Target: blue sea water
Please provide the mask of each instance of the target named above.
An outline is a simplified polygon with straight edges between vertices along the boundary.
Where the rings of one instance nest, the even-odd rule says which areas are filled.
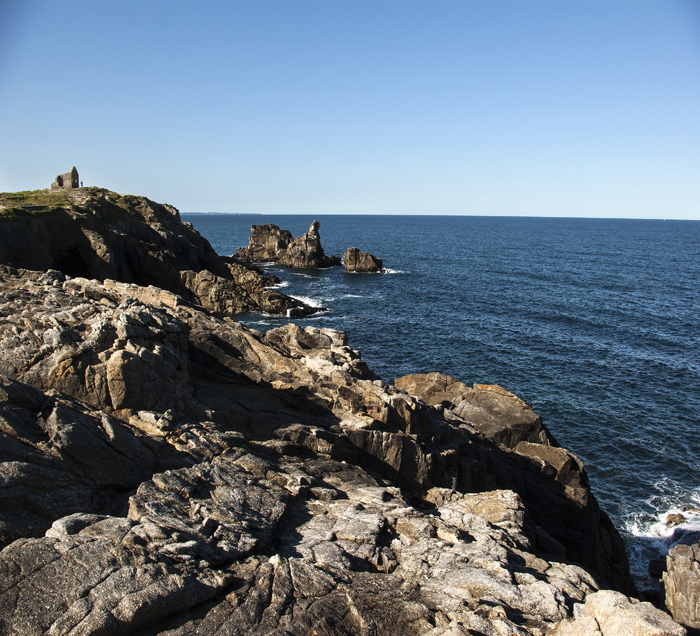
[[[326,216],[317,217],[325,253],[340,255],[351,245],[382,258],[389,273],[369,275],[346,274],[341,268],[299,271],[271,265],[265,269],[283,279],[283,292],[329,309],[324,313],[294,322],[344,330],[371,368],[386,381],[411,373],[441,371],[466,382],[499,384],[522,397],[539,413],[559,442],[583,459],[594,492],[626,539],[633,571],[643,588],[648,560],[663,554],[679,535],[665,525],[666,515],[700,503],[700,222],[687,221],[427,216]],[[212,244],[217,252],[227,256],[248,243],[251,224],[273,223],[297,236],[309,230],[311,216],[280,216],[183,214]],[[289,320],[249,313],[241,321],[262,331]],[[685,531],[700,531],[700,513],[686,512]]]

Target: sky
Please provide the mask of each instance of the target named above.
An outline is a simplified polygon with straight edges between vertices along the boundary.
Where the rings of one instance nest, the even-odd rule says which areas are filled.
[[[700,219],[700,0],[26,0],[0,0],[0,192],[44,188],[75,164],[84,183],[173,204],[183,212],[286,214],[438,214]]]

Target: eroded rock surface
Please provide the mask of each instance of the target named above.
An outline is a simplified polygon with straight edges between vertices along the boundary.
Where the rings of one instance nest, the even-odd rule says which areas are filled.
[[[159,634],[171,636],[223,634],[489,634],[546,634],[558,629],[612,625],[631,625],[640,614],[625,607],[617,623],[578,614],[598,589],[611,586],[628,593],[633,589],[622,542],[590,493],[581,467],[565,449],[520,440],[514,449],[498,444],[449,408],[435,408],[374,376],[340,331],[288,325],[264,334],[191,305],[172,292],[107,280],[65,279],[61,273],[0,269],[0,543],[0,634]],[[536,455],[520,444],[542,446]]]
[[[554,630],[553,636],[684,636],[687,632],[682,626],[672,620],[670,616],[647,602],[636,602],[613,590],[601,590],[586,597],[585,603],[574,607],[574,620],[561,622]]]
[[[340,265],[341,261],[338,257],[331,255],[326,255],[321,245],[319,230],[320,223],[313,221],[308,232],[294,239],[289,231],[283,230],[272,224],[260,225],[252,225],[248,248],[239,248],[237,255],[241,260],[255,262],[277,262],[290,268],[325,268]]]
[[[277,262],[286,251],[288,245],[293,239],[293,235],[288,230],[283,230],[271,223],[264,225],[252,225],[248,248],[239,248],[237,254],[239,258],[255,262]]]

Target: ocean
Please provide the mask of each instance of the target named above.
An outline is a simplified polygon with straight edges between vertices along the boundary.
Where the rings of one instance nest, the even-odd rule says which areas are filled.
[[[468,383],[497,384],[527,400],[559,442],[583,459],[593,491],[626,540],[632,569],[640,589],[653,585],[646,572],[649,559],[662,557],[679,538],[700,530],[700,510],[683,512],[687,521],[678,528],[666,528],[666,516],[700,504],[700,222],[686,221],[450,216],[327,216],[317,216],[324,252],[341,256],[351,245],[383,259],[387,274],[346,274],[340,267],[323,270],[292,270],[272,265],[264,268],[282,279],[283,292],[329,311],[293,322],[343,330],[370,367],[388,383],[405,374],[440,371]],[[229,255],[248,243],[251,224],[273,223],[297,236],[307,232],[313,216],[183,214],[220,254]],[[290,320],[250,313],[238,319],[261,332]]]

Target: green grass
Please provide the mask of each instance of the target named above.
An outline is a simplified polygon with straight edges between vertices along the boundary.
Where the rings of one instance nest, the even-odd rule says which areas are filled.
[[[33,191],[27,191],[12,193],[0,193],[0,205],[8,207],[40,206],[55,207],[64,206],[67,202],[65,191],[52,192],[45,190],[35,190]]]
[[[71,209],[73,213],[91,214],[95,210],[106,222],[119,222],[131,224],[140,224],[146,222],[141,206],[145,199],[134,195],[121,195],[103,188],[89,187],[80,189],[51,191],[46,189],[11,193],[0,193],[0,221],[16,221],[53,213],[60,209]],[[78,192],[87,196],[85,203],[73,203],[68,194]]]
[[[26,191],[14,193],[0,193],[0,206],[4,206],[5,209],[0,209],[0,219],[5,220],[18,220],[23,217],[43,215],[58,209],[64,208],[70,205],[63,192],[49,192],[45,190],[36,190],[34,191]],[[41,209],[25,209],[33,207]]]

